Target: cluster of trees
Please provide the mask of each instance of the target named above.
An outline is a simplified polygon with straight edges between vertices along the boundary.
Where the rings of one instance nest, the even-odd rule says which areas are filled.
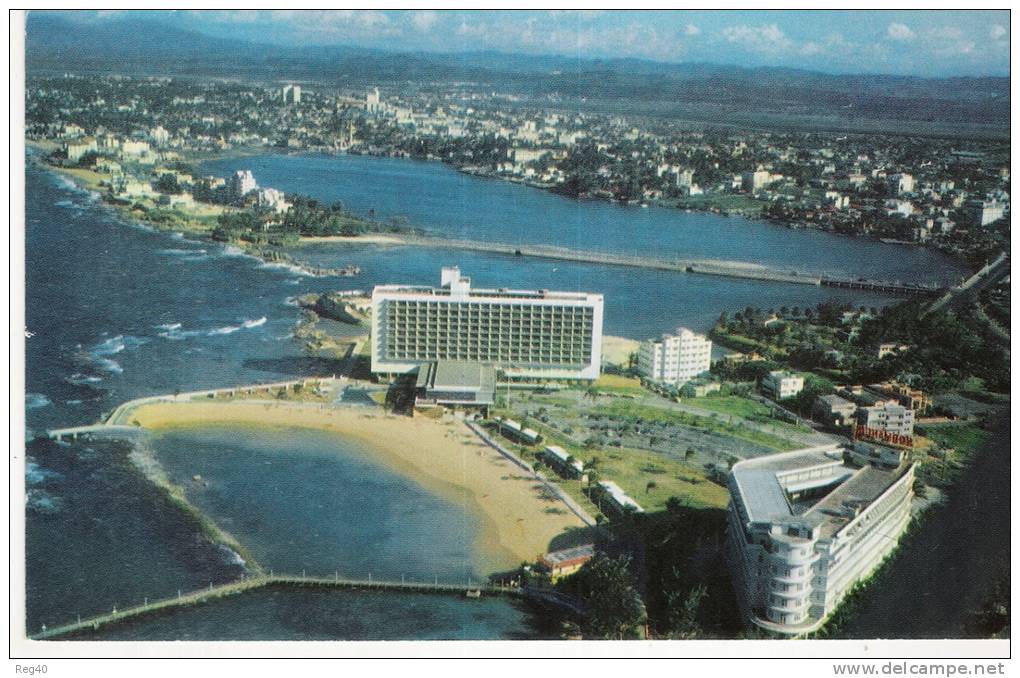
[[[342,203],[324,204],[312,198],[298,195],[288,195],[289,209],[282,215],[272,210],[252,206],[243,210],[226,212],[219,217],[217,226],[212,235],[216,239],[225,241],[234,240],[281,242],[293,242],[300,236],[355,236],[370,232],[398,232],[411,231],[404,221],[398,218],[384,224],[354,216],[346,211]]]
[[[726,511],[718,509],[693,509],[674,496],[667,503],[667,510],[659,513],[625,516],[599,529],[611,538],[583,568],[557,585],[560,590],[580,601],[588,612],[582,631],[586,638],[621,639],[637,637],[646,625],[654,638],[666,639],[731,638],[741,635],[741,616],[737,608],[724,556]]]

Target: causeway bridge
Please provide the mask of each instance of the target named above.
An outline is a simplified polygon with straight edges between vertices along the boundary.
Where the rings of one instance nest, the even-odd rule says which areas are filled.
[[[929,307],[928,313],[937,311],[945,307],[956,308],[961,308],[975,300],[981,291],[1005,278],[1010,273],[1010,259],[1007,253],[1003,252],[994,260],[988,263],[960,285],[950,289]]]
[[[285,574],[265,574],[185,593],[179,592],[177,596],[153,601],[144,600],[143,604],[121,609],[114,608],[110,613],[84,618],[54,627],[44,627],[37,632],[28,634],[31,641],[57,638],[82,631],[96,631],[105,626],[158,611],[186,607],[253,590],[274,586],[331,589],[395,591],[432,594],[457,595],[469,598],[479,598],[483,596],[506,596],[533,599],[566,607],[576,613],[579,609],[576,604],[553,592],[487,583],[445,583],[437,581],[388,580],[345,578],[336,573],[331,577]]]
[[[746,262],[712,260],[672,259],[608,252],[587,251],[549,245],[527,244],[517,245],[473,240],[420,236],[389,236],[396,245],[415,245],[425,247],[474,251],[521,257],[530,257],[564,261],[630,267],[771,282],[832,287],[861,290],[896,296],[932,295],[942,291],[942,286],[864,279],[792,270],[782,270]]]

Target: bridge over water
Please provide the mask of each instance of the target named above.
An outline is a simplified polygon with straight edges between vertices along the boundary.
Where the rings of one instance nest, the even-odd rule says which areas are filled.
[[[388,235],[389,244],[416,245],[433,248],[466,250],[522,257],[531,257],[594,264],[630,267],[762,281],[855,289],[894,295],[920,295],[935,294],[943,289],[939,284],[922,284],[874,280],[830,274],[791,270],[782,270],[748,262],[690,259],[668,259],[649,256],[579,250],[557,246],[534,244],[518,245],[471,240],[409,235],[397,236]]]

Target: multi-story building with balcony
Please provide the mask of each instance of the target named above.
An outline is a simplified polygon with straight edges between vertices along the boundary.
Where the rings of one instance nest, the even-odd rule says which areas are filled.
[[[711,352],[712,342],[702,335],[697,334],[686,328],[678,328],[676,335],[664,335],[658,340],[646,341],[641,344],[638,355],[638,372],[652,382],[681,386],[688,381],[709,370],[711,362]]]
[[[798,636],[818,630],[855,583],[868,576],[894,547],[910,519],[910,503],[913,492],[914,468],[897,449],[872,447],[863,452],[832,445],[744,460],[733,467],[729,483],[730,496],[727,548],[738,603],[748,622],[776,635]]]
[[[411,373],[427,363],[450,360],[491,364],[508,379],[555,380],[594,380],[600,375],[602,342],[603,296],[598,294],[542,290],[472,289],[470,278],[461,276],[459,267],[442,268],[441,287],[389,285],[375,286],[372,297],[371,369],[376,374],[393,375]]]

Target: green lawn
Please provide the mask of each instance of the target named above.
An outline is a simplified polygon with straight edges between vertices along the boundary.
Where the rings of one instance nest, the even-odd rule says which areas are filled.
[[[923,431],[925,436],[942,446],[952,448],[959,454],[968,457],[987,441],[991,434],[977,425],[941,424],[943,425],[923,425]]]
[[[754,400],[738,396],[709,395],[704,397],[685,400],[690,406],[745,418],[764,417],[769,417],[771,413],[770,408]]]
[[[688,399],[684,401],[687,405],[723,414],[735,416],[792,431],[804,431],[808,429],[773,417],[771,408],[757,401],[739,396],[727,396],[709,395],[704,397]]]
[[[700,416],[670,409],[641,404],[630,401],[617,401],[594,407],[590,412],[600,415],[621,418],[638,418],[653,422],[660,422],[709,430],[781,451],[788,451],[801,447],[784,438],[757,430],[735,424],[730,424],[708,417]]]
[[[641,395],[646,393],[641,384],[639,379],[620,375],[602,374],[593,386],[601,392],[634,395]]]
[[[939,487],[946,487],[956,482],[971,462],[975,452],[986,443],[991,433],[973,424],[960,425],[952,424],[925,425],[922,430],[925,437],[944,448],[953,450],[942,459],[934,456],[926,456],[920,463],[917,474],[920,479],[927,484]]]
[[[572,443],[538,422],[528,422],[543,433],[543,444],[535,446],[518,445],[505,439],[501,441],[533,465],[545,444],[559,445],[583,464],[597,458],[597,479],[614,481],[648,512],[665,510],[667,500],[674,496],[693,508],[726,508],[729,494],[724,488],[709,481],[702,469],[649,451],[629,448],[590,450]],[[599,510],[585,494],[586,486],[579,480],[561,478],[552,470],[544,466],[542,473],[556,482],[594,516]],[[650,481],[655,486],[649,488]]]

